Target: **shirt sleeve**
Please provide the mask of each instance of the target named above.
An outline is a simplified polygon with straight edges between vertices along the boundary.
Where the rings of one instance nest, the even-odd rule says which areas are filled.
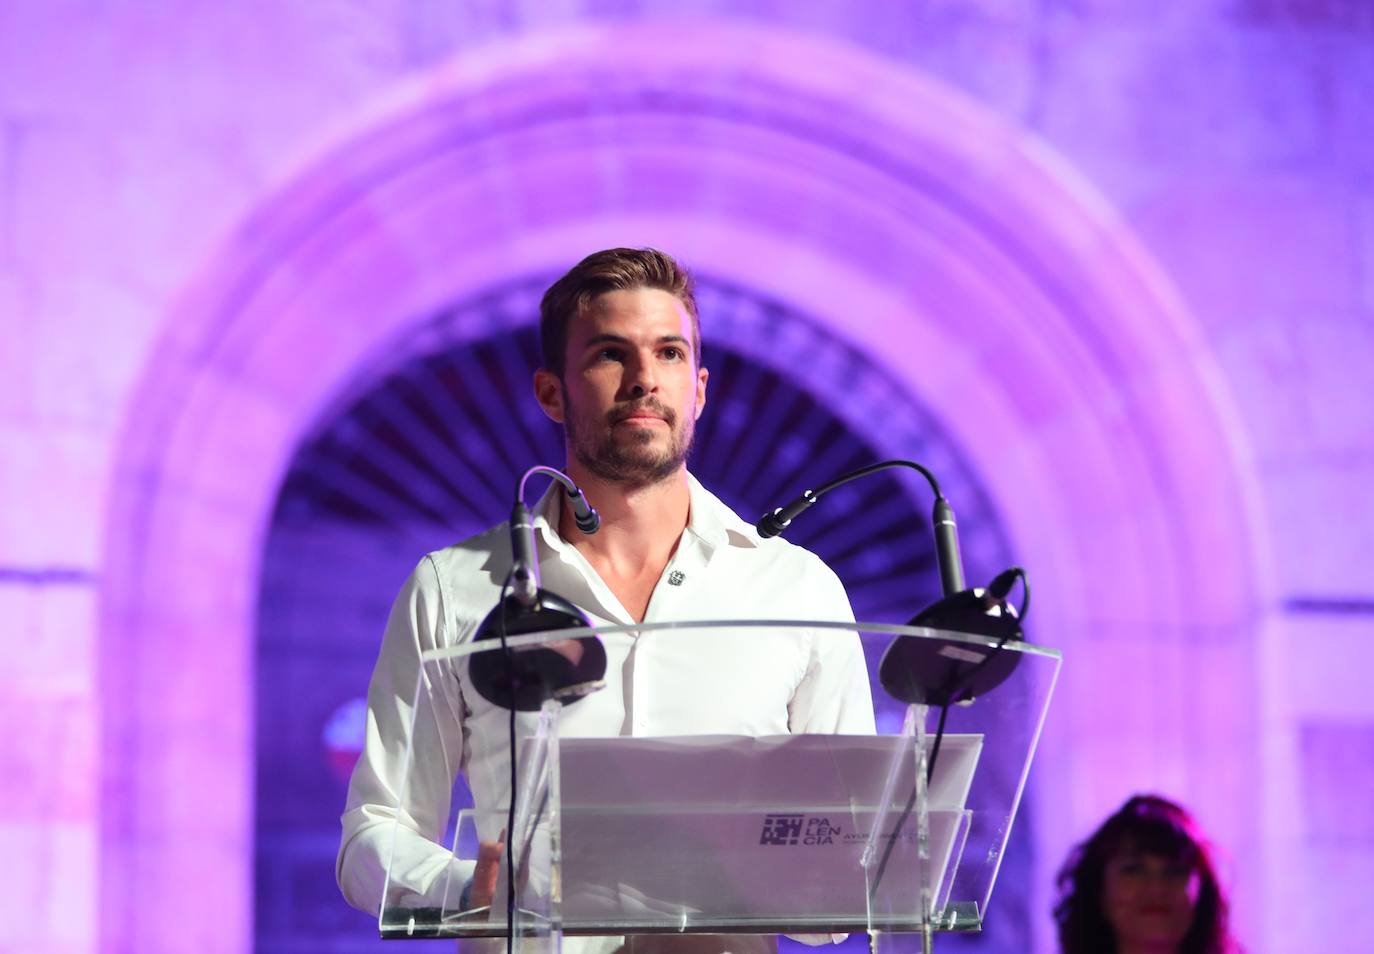
[[[421,653],[438,645],[445,618],[433,560],[424,558],[396,597],[385,630],[381,651],[368,688],[365,744],[350,781],[336,868],[337,881],[346,900],[354,907],[377,915],[385,898],[390,904],[456,906],[460,892],[472,873],[473,861],[462,862],[440,844],[448,820],[453,782],[464,761],[463,705],[447,696],[421,667]]]
[[[809,635],[811,640],[808,667],[789,704],[788,719],[790,732],[797,733],[873,734],[876,730],[869,678],[861,640],[857,633],[834,630],[814,630]],[[815,558],[805,577],[805,586],[798,589],[811,599],[809,618],[853,623],[854,615],[842,583],[831,569]]]

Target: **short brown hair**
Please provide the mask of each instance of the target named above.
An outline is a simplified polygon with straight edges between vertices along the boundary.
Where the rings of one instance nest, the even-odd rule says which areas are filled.
[[[552,285],[543,296],[540,306],[540,330],[542,359],[545,368],[562,377],[564,372],[568,323],[599,296],[612,291],[645,288],[666,291],[681,301],[692,320],[694,358],[700,365],[700,328],[692,276],[668,254],[655,249],[614,248],[596,252],[586,257]]]

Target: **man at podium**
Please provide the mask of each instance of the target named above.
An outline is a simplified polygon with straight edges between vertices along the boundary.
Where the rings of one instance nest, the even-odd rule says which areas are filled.
[[[708,370],[700,366],[700,326],[690,276],[672,257],[652,249],[611,249],[589,255],[549,288],[541,303],[542,368],[534,374],[534,396],[546,415],[564,427],[568,474],[600,512],[603,524],[596,535],[581,533],[557,483],[532,510],[542,586],[581,607],[595,623],[615,624],[704,619],[854,620],[839,578],[814,555],[779,538],[764,539],[691,476],[685,466],[697,420],[706,408]],[[503,808],[509,799],[508,713],[477,695],[460,666],[451,679],[433,681],[412,722],[411,704],[423,652],[468,640],[500,597],[512,560],[508,526],[502,526],[422,558],[393,605],[370,686],[365,747],[350,782],[337,867],[338,885],[351,905],[376,914],[385,899],[429,897],[440,884],[473,879],[473,861],[457,861],[443,846],[455,773],[464,772],[477,808]],[[565,709],[559,732],[565,736],[771,735],[789,733],[873,733],[874,721],[867,673],[857,637],[817,639],[800,632],[789,640],[658,640],[655,634],[606,636],[606,686]],[[670,946],[667,939],[581,938],[578,949],[591,952]],[[750,938],[689,940],[692,951],[759,950]],[[522,713],[522,735],[534,724]]]

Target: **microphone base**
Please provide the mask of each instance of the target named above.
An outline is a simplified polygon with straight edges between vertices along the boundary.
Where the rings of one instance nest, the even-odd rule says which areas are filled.
[[[879,680],[885,691],[903,703],[944,706],[967,701],[986,694],[1010,678],[1018,663],[1020,654],[948,639],[898,636],[887,648],[879,665]],[[907,625],[972,634],[1005,642],[1024,639],[1019,620],[1008,611],[1001,615],[990,615],[985,604],[983,591],[974,589],[950,594],[914,616]]]
[[[480,696],[498,707],[520,711],[538,711],[546,700],[554,698],[569,706],[602,686],[608,661],[602,641],[594,635],[582,637],[505,651],[494,648],[469,656],[469,677]],[[591,621],[581,609],[563,597],[540,588],[532,606],[525,606],[512,595],[496,606],[480,624],[475,637],[476,641],[500,641],[503,627],[506,638],[532,633],[592,626]]]

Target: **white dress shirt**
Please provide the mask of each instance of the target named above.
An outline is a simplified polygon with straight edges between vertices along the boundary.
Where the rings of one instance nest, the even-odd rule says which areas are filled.
[[[476,695],[462,660],[428,664],[410,738],[422,653],[468,640],[497,600],[511,564],[509,530],[505,524],[423,558],[405,583],[392,609],[368,693],[365,745],[350,782],[337,867],[338,884],[350,905],[378,913],[395,831],[395,856],[389,893],[393,902],[441,902],[444,883],[462,885],[471,875],[473,862],[457,860],[443,847],[455,775],[464,771],[478,809],[504,809],[508,794],[508,713]],[[564,708],[559,732],[568,737],[657,736],[690,734],[873,733],[874,721],[868,678],[858,637],[851,634],[800,629],[607,635],[606,687]],[[690,476],[689,522],[652,595],[643,622],[741,619],[854,620],[839,578],[814,555],[779,538],[765,540]],[[561,496],[555,483],[534,510],[542,586],[583,608],[595,623],[632,625],[636,623],[579,551],[556,533]],[[531,735],[537,714],[521,713],[517,732]]]

